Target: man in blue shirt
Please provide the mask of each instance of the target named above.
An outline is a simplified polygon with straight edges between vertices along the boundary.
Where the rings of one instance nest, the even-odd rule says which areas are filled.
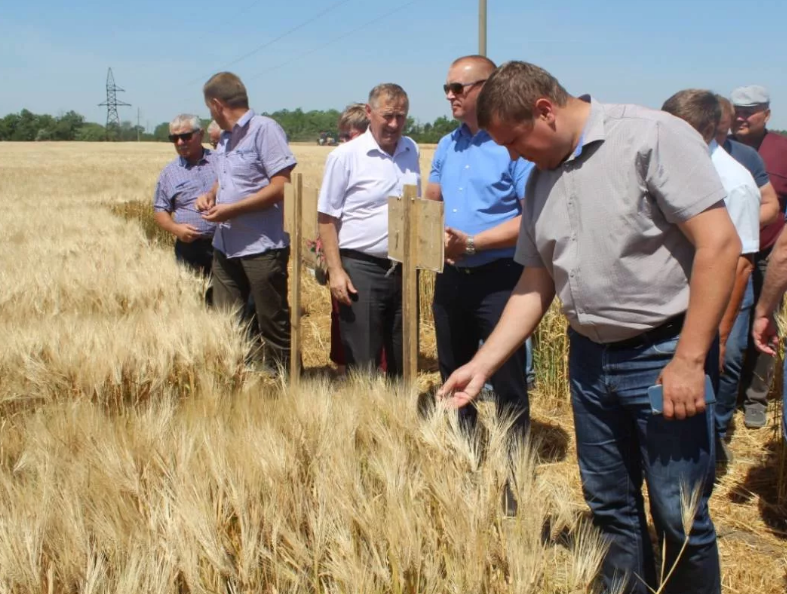
[[[199,196],[209,191],[217,180],[214,162],[215,155],[202,146],[203,133],[199,119],[195,115],[183,114],[173,119],[169,126],[170,132],[169,138],[179,155],[162,170],[156,187],[154,199],[154,220],[161,229],[176,237],[175,254],[178,261],[204,276],[210,275],[213,256],[212,240],[216,224],[203,220],[196,208],[196,202]]]
[[[487,132],[479,129],[476,113],[476,101],[484,83],[495,68],[495,63],[482,56],[466,56],[456,60],[450,67],[444,89],[454,117],[461,123],[459,128],[442,138],[435,153],[426,194],[429,199],[445,201],[445,270],[437,277],[433,307],[440,372],[444,380],[474,357],[480,340],[486,340],[499,320],[506,303],[522,272],[522,267],[513,260],[520,224],[525,184],[533,165],[521,158],[512,161],[507,149],[496,144]],[[515,431],[524,436],[529,426],[529,405],[525,372],[526,350],[524,345],[514,353],[491,378],[499,412],[516,415]],[[459,411],[463,421],[471,428],[476,422],[477,410],[468,405]]]
[[[290,356],[290,329],[288,293],[289,236],[283,228],[283,208],[284,188],[296,163],[281,127],[270,118],[255,114],[249,107],[247,91],[241,80],[233,73],[223,72],[213,76],[203,87],[204,98],[213,118],[224,131],[221,135],[217,152],[217,168],[218,182],[211,191],[198,199],[197,206],[203,213],[203,219],[217,224],[213,245],[214,302],[218,308],[241,309],[253,297],[257,322],[263,344],[263,364],[270,370],[280,367],[287,370]]]

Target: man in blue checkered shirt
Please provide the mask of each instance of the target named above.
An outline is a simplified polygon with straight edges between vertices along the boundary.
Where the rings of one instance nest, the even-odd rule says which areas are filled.
[[[160,174],[154,197],[154,218],[159,227],[176,237],[175,252],[177,260],[204,276],[210,276],[213,256],[212,241],[216,225],[203,219],[196,209],[196,201],[199,196],[210,191],[217,179],[214,163],[215,154],[202,146],[203,134],[199,118],[193,115],[182,114],[173,119],[170,125],[169,139],[174,144],[178,157],[167,165]]]

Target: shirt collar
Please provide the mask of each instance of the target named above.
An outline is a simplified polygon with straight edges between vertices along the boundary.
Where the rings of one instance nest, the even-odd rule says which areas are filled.
[[[718,149],[719,149],[719,145],[715,139],[713,139],[709,144],[708,146],[709,152],[711,155]]]
[[[240,119],[238,120],[233,128],[240,127],[244,127],[256,114],[252,109],[248,109]]]
[[[478,138],[484,140],[489,137],[488,132],[483,129],[479,129],[475,136],[470,130],[466,123],[462,123],[457,129],[458,135],[466,137],[472,140]]]
[[[603,106],[589,95],[582,95],[578,99],[590,103],[591,108],[576,148],[566,161],[570,161],[580,156],[585,146],[598,142],[603,142],[605,139],[604,114]]]
[[[210,150],[203,147],[203,151],[202,155],[197,163],[197,165],[201,164],[207,160],[207,156],[212,153]],[[186,159],[179,155],[178,158],[179,165],[184,168],[188,168],[189,165]]]
[[[390,157],[395,157],[403,151],[409,151],[410,147],[405,145],[404,135],[401,137],[398,142],[393,155],[390,155],[379,146],[371,131],[371,127],[369,127],[363,135],[354,142],[363,142],[366,154],[369,154],[375,151]]]

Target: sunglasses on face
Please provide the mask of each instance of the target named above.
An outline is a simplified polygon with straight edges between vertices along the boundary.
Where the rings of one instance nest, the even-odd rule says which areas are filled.
[[[735,118],[748,119],[753,116],[766,110],[768,107],[751,107],[747,108],[735,108]]]
[[[194,130],[189,132],[180,134],[170,134],[168,137],[169,141],[176,144],[178,140],[182,140],[184,142],[189,142],[193,137],[195,133],[200,130]]]
[[[472,87],[479,84],[486,82],[487,78],[482,80],[480,80],[468,83],[462,83],[458,82],[448,83],[443,85],[443,89],[446,95],[450,92],[457,96],[463,94],[466,87]]]

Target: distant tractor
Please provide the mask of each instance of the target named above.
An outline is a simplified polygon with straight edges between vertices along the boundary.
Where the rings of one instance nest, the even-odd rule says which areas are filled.
[[[321,132],[317,141],[320,146],[337,146],[338,142],[335,136],[330,133],[326,132]]]

